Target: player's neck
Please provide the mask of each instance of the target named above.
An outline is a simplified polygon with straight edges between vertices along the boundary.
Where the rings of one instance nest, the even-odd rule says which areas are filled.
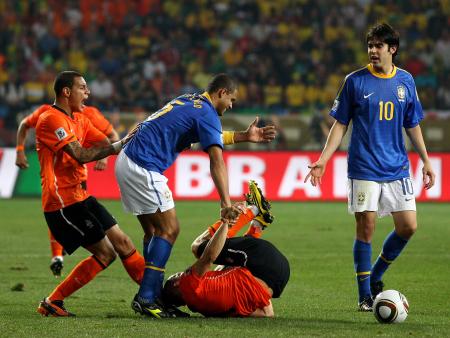
[[[60,110],[70,117],[72,118],[73,117],[73,113],[72,110],[68,104],[60,100],[56,99],[54,103],[54,105],[58,107],[59,109]]]
[[[372,64],[372,67],[375,72],[380,74],[387,75],[391,74],[394,70],[394,66],[392,62],[384,64],[378,65],[376,65]]]

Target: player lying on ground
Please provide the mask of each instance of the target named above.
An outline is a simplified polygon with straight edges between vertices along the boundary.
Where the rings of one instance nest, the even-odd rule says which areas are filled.
[[[205,316],[228,317],[242,316],[263,317],[274,317],[274,311],[270,298],[279,298],[288,281],[290,274],[289,264],[286,258],[273,244],[260,238],[263,229],[271,223],[273,218],[270,212],[270,205],[261,193],[254,181],[249,181],[249,188],[250,192],[247,196],[248,207],[243,202],[240,206],[244,210],[233,227],[229,226],[228,222],[219,221],[199,236],[192,244],[192,251],[198,260],[184,272],[180,272],[169,277],[164,286],[162,297],[165,302],[170,303],[176,306],[187,305],[191,311],[198,312]],[[248,222],[252,222],[243,237],[232,237]],[[211,272],[212,264],[221,264],[221,268]]]

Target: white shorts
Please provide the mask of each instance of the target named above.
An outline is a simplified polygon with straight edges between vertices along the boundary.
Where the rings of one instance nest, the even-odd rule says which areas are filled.
[[[416,206],[412,183],[409,177],[397,180],[386,182],[380,182],[350,179],[348,181],[348,209],[349,213],[369,211],[376,211],[379,217],[390,215],[393,212],[410,210],[415,211]]]
[[[121,151],[116,160],[115,169],[116,178],[120,188],[122,203],[125,211],[132,213],[135,215],[152,214],[159,210],[163,212],[168,210],[174,208],[174,203],[171,192],[167,184],[168,179],[163,175],[159,173],[147,170],[141,167],[128,158],[124,151]]]

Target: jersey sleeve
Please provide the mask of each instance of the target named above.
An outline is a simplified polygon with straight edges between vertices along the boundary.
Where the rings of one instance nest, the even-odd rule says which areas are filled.
[[[30,128],[35,128],[37,124],[38,120],[42,113],[43,113],[48,110],[51,106],[49,105],[42,105],[35,110],[29,115],[25,118],[25,124]]]
[[[90,114],[88,115],[90,120],[94,126],[96,128],[100,131],[105,135],[107,136],[107,135],[111,134],[113,127],[109,121],[105,118],[97,108],[93,107],[89,107],[90,110]]]
[[[91,146],[95,144],[96,143],[104,141],[104,140],[108,138],[106,136],[103,132],[96,128],[96,127],[88,118],[84,118],[83,122],[85,127],[86,132],[85,137],[82,144],[84,146]]]
[[[408,86],[408,90],[409,98],[406,109],[403,125],[404,128],[413,128],[417,126],[424,117],[422,107],[420,102],[415,84],[413,79],[411,77],[411,82]]]
[[[197,120],[197,130],[199,138],[199,141],[203,150],[205,150],[211,146],[216,145],[223,149],[222,132],[222,127],[219,118],[216,113],[210,110],[203,116]]]
[[[353,113],[351,107],[352,94],[351,89],[352,85],[351,83],[351,79],[347,76],[344,81],[340,88],[331,110],[330,115],[336,119],[339,122],[345,125],[348,125],[353,116]]]
[[[55,114],[49,114],[41,115],[38,121],[36,127],[36,138],[44,144],[54,152],[56,152],[69,143],[77,140],[77,138],[71,129],[67,121],[63,118]]]

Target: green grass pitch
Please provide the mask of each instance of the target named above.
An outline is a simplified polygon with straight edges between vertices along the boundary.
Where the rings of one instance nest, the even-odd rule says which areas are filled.
[[[205,319],[195,314],[191,319],[158,321],[135,315],[129,305],[138,287],[129,279],[119,260],[88,285],[66,300],[67,308],[78,315],[74,318],[43,318],[35,312],[38,302],[52,290],[59,280],[53,277],[49,269],[49,248],[46,225],[37,199],[0,200],[0,337],[246,337],[275,337],[324,336],[359,337],[363,336],[420,337],[450,337],[450,233],[448,204],[418,204],[419,230],[398,260],[392,266],[385,276],[386,287],[396,289],[405,294],[410,304],[410,315],[404,323],[396,325],[379,325],[371,313],[356,312],[356,284],[354,278],[352,252],[354,233],[354,222],[343,203],[272,203],[276,221],[264,234],[264,238],[271,240],[289,259],[291,266],[291,278],[281,298],[273,301],[276,319]],[[208,225],[214,222],[219,213],[217,203],[205,202],[177,202],[177,211],[181,226],[181,232],[167,267],[168,274],[184,269],[194,260],[189,250],[191,241]],[[115,215],[123,229],[130,235],[137,247],[141,249],[141,230],[133,216],[124,213],[119,202],[104,201],[105,206]],[[383,239],[392,227],[392,219],[388,217],[379,221],[373,244],[373,260],[379,252]],[[65,258],[64,275],[80,260],[88,255],[84,249],[79,249],[74,255]],[[23,291],[12,291],[13,286],[23,283]]]

